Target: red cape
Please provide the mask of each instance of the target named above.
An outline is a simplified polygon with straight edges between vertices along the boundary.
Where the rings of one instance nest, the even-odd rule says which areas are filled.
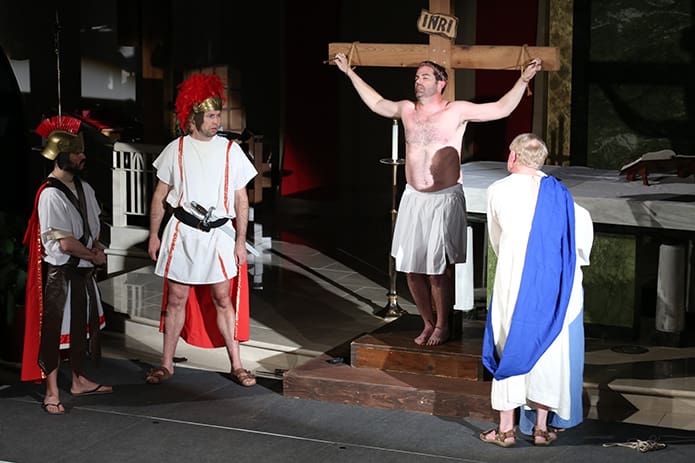
[[[217,325],[217,318],[216,309],[212,301],[209,285],[192,285],[190,289],[186,307],[186,314],[184,326],[180,336],[189,344],[203,348],[225,347],[224,339]],[[249,300],[247,263],[238,267],[238,274],[230,280],[230,293],[236,312],[235,340],[242,342],[249,340]],[[160,332],[164,332],[164,314],[167,303],[168,286],[165,279],[162,302],[162,314],[160,318]]]
[[[40,341],[40,334],[43,305],[42,263],[43,251],[40,235],[40,226],[38,218],[38,202],[40,194],[48,183],[43,183],[38,190],[35,197],[34,208],[23,239],[23,244],[28,247],[29,251],[25,300],[25,330],[23,356],[21,371],[21,381],[41,381],[46,377],[38,364]]]

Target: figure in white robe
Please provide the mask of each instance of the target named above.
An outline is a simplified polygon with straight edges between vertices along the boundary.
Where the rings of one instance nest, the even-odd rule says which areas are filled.
[[[96,267],[106,264],[106,255],[98,239],[100,231],[100,210],[93,187],[79,178],[86,165],[83,137],[79,132],[80,120],[66,116],[55,116],[43,120],[35,131],[47,140],[41,154],[53,162],[53,169],[36,194],[32,212],[23,241],[29,252],[25,298],[25,330],[21,377],[23,381],[45,381],[46,391],[42,405],[44,412],[53,415],[65,414],[65,408],[61,402],[58,375],[64,355],[68,358],[72,374],[70,392],[73,396],[112,393],[113,387],[99,384],[85,376],[85,367],[88,360],[98,364],[101,354],[100,330],[105,326],[104,312],[96,279]]]
[[[236,142],[218,136],[222,121],[221,111],[224,103],[224,85],[217,74],[195,73],[178,85],[178,93],[175,104],[179,126],[186,134],[169,143],[153,163],[158,180],[151,200],[148,254],[157,262],[154,273],[164,278],[160,330],[163,334],[162,363],[148,371],[144,380],[149,384],[160,384],[173,376],[175,352],[180,337],[190,344],[202,348],[225,347],[231,364],[230,379],[246,387],[256,384],[255,376],[243,367],[239,343],[249,340],[249,306],[248,302],[246,234],[249,215],[249,206],[246,185],[257,173],[253,165]],[[174,209],[160,238],[159,234],[167,204]]]
[[[569,392],[572,372],[568,361],[571,349],[577,350],[583,360],[583,336],[577,336],[570,348],[569,326],[578,320],[579,329],[583,329],[583,295],[581,266],[588,265],[593,238],[593,226],[589,212],[575,203],[575,233],[576,259],[573,288],[567,308],[562,330],[556,339],[539,359],[529,374],[512,376],[502,380],[493,379],[491,400],[494,410],[507,410],[526,405],[530,402],[547,405],[563,419],[569,420],[572,402]],[[491,307],[492,328],[495,334],[495,345],[499,353],[503,352],[506,336],[509,331],[525,261],[526,248],[541,178],[544,174],[539,171],[537,176],[513,174],[493,184],[488,191],[488,225],[490,244],[498,258]],[[581,387],[582,360],[578,365],[579,381]],[[504,233],[502,223],[514,224],[507,227]],[[561,425],[558,421],[557,427],[570,427],[569,423]],[[578,397],[581,407],[581,388]]]
[[[588,211],[575,204],[568,190],[557,180],[538,170],[547,155],[528,154],[525,147],[533,145],[539,154],[548,151],[538,137],[533,136],[513,141],[507,166],[511,174],[488,187],[487,220],[490,244],[498,258],[483,347],[483,363],[493,374],[491,401],[492,408],[501,412],[499,432],[481,434],[482,440],[504,446],[513,445],[513,409],[524,407],[520,423],[522,433],[533,433],[536,445],[548,445],[557,435],[547,430],[547,425],[566,428],[582,422],[583,328],[583,295],[581,266],[588,265],[593,238],[593,225]],[[539,415],[526,416],[526,410],[538,410]]]

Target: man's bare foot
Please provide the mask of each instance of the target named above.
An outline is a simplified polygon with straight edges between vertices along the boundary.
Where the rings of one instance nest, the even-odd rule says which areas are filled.
[[[51,415],[61,415],[65,413],[65,409],[60,401],[58,396],[46,395],[41,406],[43,410],[47,413]]]
[[[425,345],[428,341],[434,330],[433,326],[432,325],[425,323],[425,327],[421,333],[418,337],[414,339],[414,342],[419,345]]]
[[[425,344],[429,346],[433,346],[440,345],[446,343],[449,339],[449,335],[448,328],[446,329],[438,327],[435,327],[431,335]]]
[[[98,384],[90,380],[83,376],[74,377],[70,392],[74,396],[84,395],[101,394],[108,394],[113,392],[112,387]]]

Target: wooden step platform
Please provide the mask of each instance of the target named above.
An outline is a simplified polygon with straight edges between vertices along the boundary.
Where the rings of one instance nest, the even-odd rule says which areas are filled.
[[[490,406],[490,380],[486,377],[481,359],[483,321],[463,322],[463,336],[440,346],[417,346],[413,340],[421,331],[422,322],[419,316],[407,314],[371,333],[365,334],[346,344],[286,372],[283,379],[284,396],[290,397],[350,404],[371,407],[404,410],[444,416],[471,417],[491,421],[495,418]]]
[[[422,329],[422,322],[419,316],[406,315],[374,332],[360,337],[351,343],[351,366],[361,368],[372,368],[410,373],[460,378],[476,381],[483,381],[484,369],[481,362],[482,348],[482,325],[478,322],[469,322],[463,336],[439,346],[419,346],[413,342]]]

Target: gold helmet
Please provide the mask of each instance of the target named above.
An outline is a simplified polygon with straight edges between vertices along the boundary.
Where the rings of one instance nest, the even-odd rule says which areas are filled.
[[[62,130],[55,130],[48,135],[46,143],[41,153],[45,157],[50,160],[54,160],[60,152],[73,153],[80,153],[84,152],[84,143],[82,133],[75,134]]]
[[[82,134],[78,133],[81,122],[81,120],[66,116],[56,116],[43,120],[40,125],[36,128],[36,133],[46,138],[46,143],[40,154],[50,160],[55,160],[59,153],[63,152],[70,153],[80,153],[84,152],[84,142]]]

